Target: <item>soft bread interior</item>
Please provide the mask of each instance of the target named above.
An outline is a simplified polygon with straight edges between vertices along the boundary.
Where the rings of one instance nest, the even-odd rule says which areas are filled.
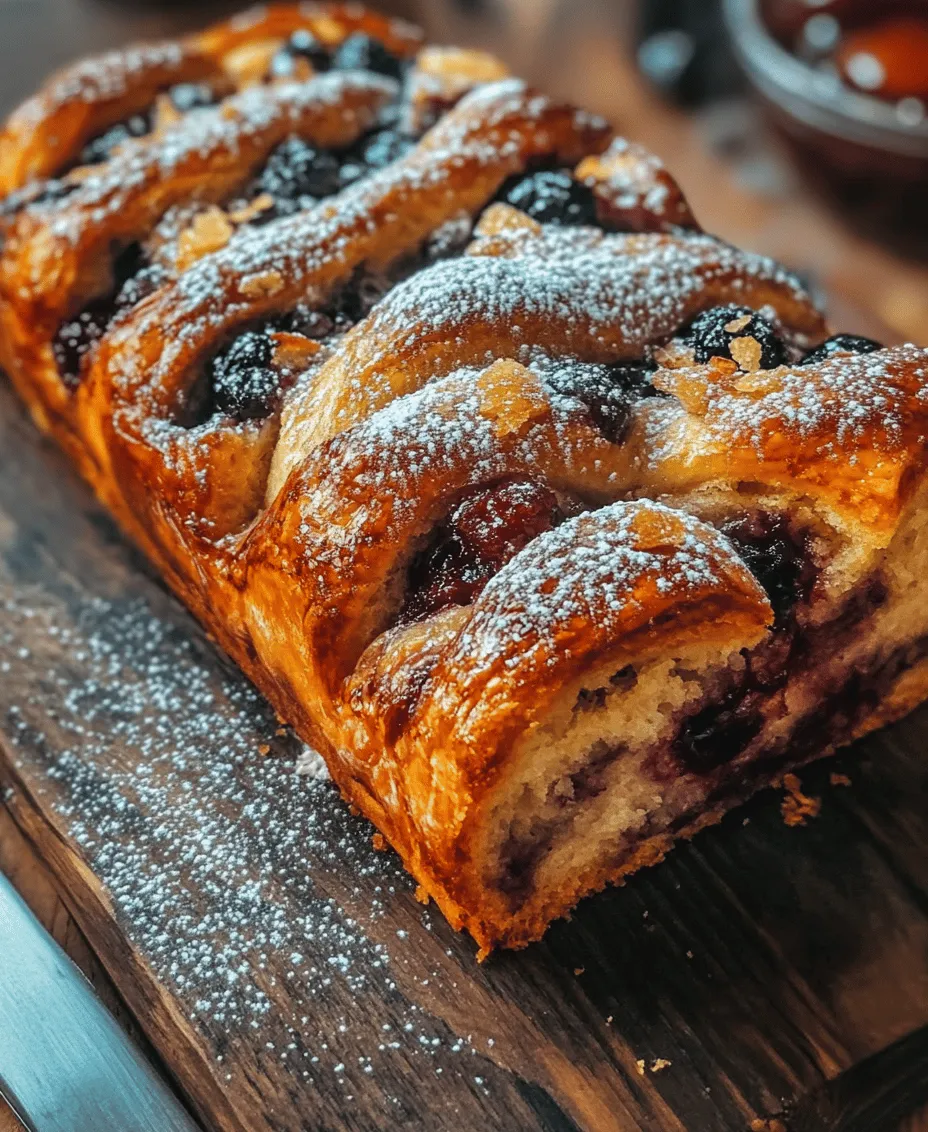
[[[921,591],[928,564],[928,489],[922,489],[909,505],[888,548],[858,557],[851,572],[848,555],[835,548],[841,583],[817,589],[810,608],[798,611],[800,647],[790,652],[783,686],[765,695],[758,732],[713,768],[696,772],[677,759],[674,749],[687,718],[724,698],[737,685],[747,663],[744,656],[720,643],[686,647],[664,656],[618,656],[563,691],[540,724],[521,739],[487,813],[479,865],[485,885],[499,893],[499,907],[507,910],[493,930],[513,944],[536,938],[549,918],[565,914],[580,897],[663,855],[675,835],[691,831],[795,766],[821,755],[910,709],[925,693],[928,646],[928,606]]]
[[[486,882],[504,893],[514,911],[531,894],[572,892],[579,878],[616,859],[616,854],[654,824],[656,815],[663,814],[665,823],[697,801],[701,789],[681,776],[667,783],[655,765],[672,742],[687,709],[730,682],[728,677],[744,667],[744,659],[738,652],[718,644],[688,649],[633,664],[619,656],[562,692],[541,725],[524,737],[515,755],[512,774],[497,799],[487,825]]]

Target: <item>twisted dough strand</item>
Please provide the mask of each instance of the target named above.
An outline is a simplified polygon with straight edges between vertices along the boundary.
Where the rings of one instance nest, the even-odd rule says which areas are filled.
[[[701,310],[728,302],[773,306],[793,333],[814,336],[823,324],[798,282],[771,260],[738,251],[709,236],[576,234],[568,229],[556,229],[523,242],[519,256],[467,256],[435,265],[394,288],[365,321],[352,329],[301,399],[290,407],[274,459],[267,493],[271,499],[301,458],[324,440],[437,376],[496,357],[528,361],[534,351],[589,362],[611,362],[642,357],[646,346],[664,340]]]
[[[62,70],[10,116],[0,134],[0,197],[13,192],[33,180],[53,176],[77,157],[86,142],[115,124],[149,108],[159,93],[179,83],[207,82],[219,92],[225,94],[238,78],[231,64],[234,51],[249,45],[280,43],[296,31],[305,29],[332,48],[356,31],[376,37],[398,56],[411,56],[423,39],[414,27],[349,4],[300,3],[263,5],[182,40],[142,45],[85,59]]]
[[[111,247],[145,237],[172,204],[192,201],[221,202],[243,185],[280,142],[293,133],[319,147],[339,147],[349,144],[373,124],[378,110],[396,91],[396,83],[378,76],[351,72],[322,75],[306,83],[288,83],[250,88],[215,106],[194,112],[162,131],[123,145],[102,170],[84,177],[66,199],[25,209],[9,228],[1,265],[0,288],[13,297],[26,279],[29,301],[21,304],[22,319],[50,334],[64,316],[109,285]]]
[[[236,529],[253,515],[260,499],[241,496],[242,464],[247,462],[247,428],[230,441],[239,454],[223,467],[215,459],[229,428],[221,422],[189,430],[171,424],[174,412],[207,355],[239,325],[288,310],[302,300],[318,305],[332,289],[347,281],[358,265],[382,266],[415,249],[436,227],[462,212],[473,213],[491,198],[505,177],[538,158],[570,163],[607,143],[609,132],[605,122],[532,93],[523,84],[510,81],[481,88],[468,96],[443,118],[407,157],[309,211],[256,230],[243,230],[222,250],[199,261],[180,277],[137,307],[127,325],[116,328],[101,342],[96,361],[76,396],[101,468],[114,467],[114,481],[127,482],[157,478],[178,501],[182,518],[200,521],[211,539]],[[226,509],[235,494],[243,499],[242,505]],[[128,461],[121,474],[115,470],[120,461]],[[145,514],[147,500],[134,503]]]
[[[208,81],[222,83],[226,76],[217,61],[191,41],[154,44],[113,52],[82,61],[63,70],[11,115],[0,135],[0,196],[6,195],[34,180],[52,176],[77,157],[86,142],[112,125],[150,107],[159,92],[177,83]]]

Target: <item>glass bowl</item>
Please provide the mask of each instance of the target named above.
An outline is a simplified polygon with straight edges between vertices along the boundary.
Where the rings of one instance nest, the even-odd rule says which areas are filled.
[[[774,125],[788,142],[806,176],[843,209],[856,227],[888,240],[908,255],[928,257],[928,118],[902,115],[896,105],[850,89],[835,74],[825,73],[788,52],[765,25],[758,0],[722,0],[725,18],[737,56],[752,86],[764,104]]]

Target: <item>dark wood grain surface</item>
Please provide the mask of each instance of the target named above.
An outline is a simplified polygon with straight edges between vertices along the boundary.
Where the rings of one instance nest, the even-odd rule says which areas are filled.
[[[372,849],[370,828],[348,815],[330,787],[296,777],[289,738],[121,539],[54,450],[39,442],[6,387],[0,394],[0,580],[4,791],[9,811],[62,881],[66,900],[125,1000],[206,1122],[222,1129],[370,1128],[741,1129],[798,1101],[801,1119],[840,1129],[846,1111],[877,1105],[877,1127],[890,1127],[928,1093],[924,1043],[928,1018],[928,843],[923,712],[874,740],[841,763],[853,785],[830,785],[833,763],[807,776],[806,789],[823,799],[822,815],[803,829],[786,828],[775,795],[762,798],[624,888],[585,902],[572,922],[556,925],[542,945],[476,967],[473,946],[420,904],[392,856]]]
[[[207,1125],[220,1129],[377,1128],[742,1130],[756,1121],[787,1121],[791,1129],[892,1130],[928,1096],[928,767],[923,758],[928,713],[921,713],[840,760],[851,786],[830,784],[834,762],[806,775],[806,788],[823,799],[822,815],[803,829],[784,827],[775,795],[765,796],[624,888],[589,901],[540,946],[475,967],[472,946],[419,904],[392,856],[373,851],[370,828],[347,815],[329,787],[294,775],[294,744],[119,536],[57,454],[39,440],[4,385],[0,397],[0,791],[21,835],[48,862],[77,930],[46,889],[46,909],[118,1010],[125,1005]],[[922,270],[855,239],[802,194],[758,199],[706,150],[697,124],[662,109],[633,80],[614,35],[603,35],[604,5],[574,4],[569,28],[553,2],[505,10],[491,4],[478,24],[433,7],[427,14],[451,39],[492,42],[519,66],[625,119],[667,151],[712,228],[817,271],[835,293],[871,303],[856,322],[889,321],[901,336],[918,338]],[[203,17],[182,4],[169,17],[137,4],[0,0],[0,109],[31,88],[51,62],[134,35]],[[42,889],[22,866],[24,844],[7,831],[0,842],[25,888]]]

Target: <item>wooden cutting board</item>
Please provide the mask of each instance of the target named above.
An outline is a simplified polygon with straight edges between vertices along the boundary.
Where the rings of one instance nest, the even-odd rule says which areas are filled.
[[[787,1109],[790,1129],[889,1129],[928,1095],[928,711],[804,775],[805,791],[822,802],[820,815],[798,829],[784,825],[778,795],[771,791],[624,887],[591,899],[536,947],[476,965],[473,945],[421,904],[393,855],[373,849],[371,826],[350,815],[329,784],[295,772],[298,745],[119,535],[56,450],[41,441],[4,382],[0,396],[0,790],[17,823],[52,865],[75,917],[173,1075],[209,1128],[246,1130],[421,1128],[467,1130],[744,1130]]]

